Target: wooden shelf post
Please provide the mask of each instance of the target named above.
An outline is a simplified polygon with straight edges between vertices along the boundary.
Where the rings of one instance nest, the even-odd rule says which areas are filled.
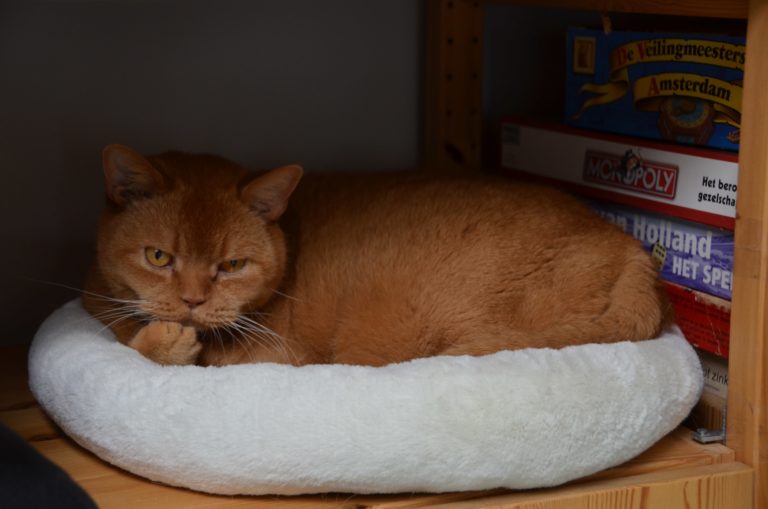
[[[454,172],[481,169],[482,85],[482,41],[483,15],[482,2],[475,0],[425,0],[426,33],[425,50],[424,129],[422,163],[427,169]]]
[[[734,258],[734,283],[732,307],[727,432],[727,445],[736,451],[737,460],[752,466],[756,471],[755,494],[755,508],[768,508],[768,447],[765,440],[766,426],[766,344],[768,331],[768,160],[768,0],[751,0],[749,8],[741,142]]]

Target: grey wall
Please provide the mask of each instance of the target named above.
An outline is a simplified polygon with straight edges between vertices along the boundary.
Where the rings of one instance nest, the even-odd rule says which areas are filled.
[[[84,1],[0,2],[0,170],[3,184],[0,217],[3,284],[0,305],[3,328],[0,343],[28,342],[37,325],[51,310],[78,293],[31,280],[35,279],[79,287],[92,256],[93,234],[102,201],[100,149],[109,142],[122,142],[146,153],[175,149],[220,153],[252,167],[264,168],[291,162],[302,163],[310,172],[330,169],[365,170],[411,167],[418,163],[421,24],[421,1],[358,2],[351,0],[211,1]]]
[[[591,11],[576,11],[538,7],[527,7],[490,4],[485,8],[484,17],[484,116],[489,119],[505,114],[542,118],[555,121],[561,121],[565,92],[566,62],[566,31],[569,26],[590,26],[601,23],[599,14]]]
[[[566,31],[569,26],[594,26],[600,24],[601,18],[597,12],[489,4],[484,11],[484,45],[485,49],[483,93],[484,145],[484,162],[487,167],[498,168],[499,142],[499,124],[503,116],[512,115],[558,122],[562,121],[564,108],[566,67]]]

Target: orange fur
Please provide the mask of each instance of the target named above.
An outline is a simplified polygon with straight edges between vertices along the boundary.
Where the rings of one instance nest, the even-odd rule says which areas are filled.
[[[84,302],[89,311],[113,328],[119,339],[161,364],[224,364],[250,362],[384,364],[432,355],[488,354],[503,349],[564,346],[581,343],[647,339],[658,335],[668,311],[651,260],[638,243],[570,197],[552,189],[500,178],[435,176],[427,174],[309,175],[296,187],[302,170],[291,166],[256,176],[219,157],[170,153],[145,159],[126,147],[113,145],[104,150],[108,203],[100,225],[97,260],[89,276]],[[172,267],[153,267],[145,258],[145,248],[158,248],[174,256]],[[229,274],[216,268],[229,259],[248,259],[242,270]],[[201,352],[190,338],[190,326],[196,333]]]

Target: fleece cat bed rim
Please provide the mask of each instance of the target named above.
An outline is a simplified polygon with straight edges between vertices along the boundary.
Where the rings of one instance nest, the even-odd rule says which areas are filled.
[[[136,474],[163,483],[218,494],[287,495],[329,492],[374,493],[466,491],[503,487],[519,489],[554,486],[630,460],[676,427],[697,401],[703,384],[699,359],[676,327],[665,332],[658,338],[642,342],[576,346],[559,350],[535,349],[502,352],[482,357],[434,357],[381,367],[334,365],[291,366],[274,364],[235,365],[222,367],[159,366],[118,341],[86,312],[78,301],[72,301],[53,313],[36,334],[30,352],[30,386],[39,402],[68,435],[103,459]]]

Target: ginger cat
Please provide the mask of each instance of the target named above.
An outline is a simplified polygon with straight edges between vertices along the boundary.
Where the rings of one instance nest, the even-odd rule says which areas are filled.
[[[115,332],[119,340],[159,363],[217,365],[265,361],[294,364],[333,363],[380,365],[433,355],[477,355],[528,347],[559,347],[590,342],[649,339],[658,335],[669,313],[653,264],[638,242],[594,214],[575,199],[554,190],[507,179],[435,176],[424,173],[303,176],[300,166],[288,166],[257,175],[217,156],[171,153],[145,158],[126,146],[110,145],[103,152],[107,202],[99,228],[96,258],[82,299],[86,308]]]

